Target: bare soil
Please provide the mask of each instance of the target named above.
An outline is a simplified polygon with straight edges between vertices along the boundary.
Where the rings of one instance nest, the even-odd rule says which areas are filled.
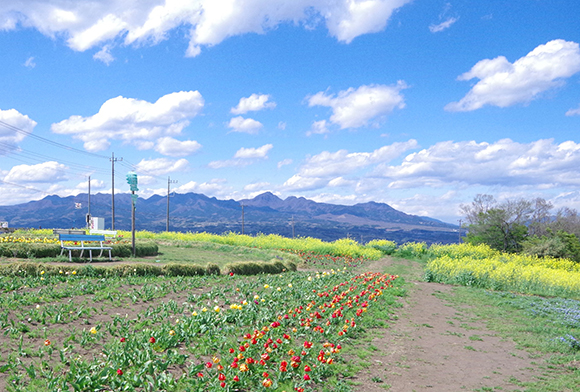
[[[418,277],[423,269],[417,262],[396,259],[397,264],[405,263],[414,271],[415,280],[405,276],[406,281],[412,281],[407,296],[401,299],[403,307],[397,310],[398,319],[391,322],[389,329],[372,331],[377,335],[371,342],[373,355],[366,358],[368,368],[358,373],[356,378],[351,381],[358,385],[361,391],[419,391],[442,392],[465,391],[518,391],[523,389],[517,383],[532,380],[538,369],[528,352],[516,349],[513,341],[503,340],[487,327],[485,321],[474,316],[467,307],[459,307],[440,298],[438,294],[453,295],[453,286],[423,282]],[[389,272],[389,265],[395,261],[387,258],[367,268]]]

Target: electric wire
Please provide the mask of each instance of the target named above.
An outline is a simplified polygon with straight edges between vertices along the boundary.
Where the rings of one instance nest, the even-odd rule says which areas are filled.
[[[37,140],[50,144],[54,146],[86,155],[100,158],[109,159],[109,157],[79,149],[59,143],[43,137],[36,135],[31,132],[29,132],[0,120],[0,125],[17,132],[28,136]]]

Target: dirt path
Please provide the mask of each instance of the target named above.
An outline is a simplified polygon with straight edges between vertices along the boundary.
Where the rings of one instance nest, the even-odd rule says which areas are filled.
[[[535,366],[527,351],[516,350],[514,342],[503,340],[485,326],[485,320],[478,319],[466,308],[459,308],[438,297],[441,293],[453,295],[451,286],[419,281],[421,266],[411,261],[384,259],[380,263],[370,267],[376,270],[389,272],[389,265],[404,263],[410,272],[411,280],[405,273],[405,279],[411,283],[407,297],[402,299],[403,308],[398,310],[398,320],[392,321],[389,329],[377,331],[377,337],[372,340],[374,355],[366,360],[371,362],[369,368],[358,373],[354,382],[359,385],[361,391],[425,391],[442,392],[465,391],[510,391],[523,390],[513,382],[532,380]]]

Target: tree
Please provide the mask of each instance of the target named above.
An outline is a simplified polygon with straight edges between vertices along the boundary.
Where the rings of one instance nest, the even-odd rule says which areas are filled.
[[[475,197],[474,202],[470,205],[462,205],[461,209],[464,213],[469,224],[466,241],[470,243],[477,244],[484,243],[495,249],[508,252],[518,252],[522,250],[522,243],[527,236],[528,230],[527,224],[534,211],[532,202],[523,199],[511,200],[498,204],[492,196],[479,194]]]

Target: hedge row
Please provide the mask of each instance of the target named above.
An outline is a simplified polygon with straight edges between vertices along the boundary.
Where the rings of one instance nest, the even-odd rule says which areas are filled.
[[[297,267],[295,263],[289,262],[285,264],[278,260],[275,259],[270,262],[250,262],[230,263],[225,266],[228,272],[240,275],[247,275],[270,274],[276,274],[288,271],[296,271]]]
[[[58,257],[61,253],[61,249],[60,244],[30,243],[4,243],[0,245],[0,257],[17,258],[26,258],[30,259],[37,258]],[[152,241],[140,241],[136,243],[136,257],[153,256],[158,255],[158,245]],[[111,244],[113,257],[131,257],[132,253],[132,243],[119,243],[117,244]],[[73,257],[80,255],[80,251],[73,251]],[[103,251],[103,256],[108,256],[108,251]],[[93,256],[98,255],[97,251],[93,251]],[[84,256],[88,257],[88,251],[85,251]],[[68,255],[67,250],[63,254]]]
[[[51,275],[72,274],[81,276],[98,277],[148,276],[186,276],[219,275],[223,272],[218,265],[209,262],[206,267],[193,264],[187,264],[169,263],[163,266],[140,264],[130,264],[111,266],[94,266],[89,264],[75,265],[65,265],[61,266],[28,262],[0,265],[0,276],[47,276]],[[279,261],[273,263],[261,262],[245,262],[226,265],[227,272],[242,275],[253,275],[267,273],[274,274],[296,270],[296,264],[292,263],[285,265]]]

